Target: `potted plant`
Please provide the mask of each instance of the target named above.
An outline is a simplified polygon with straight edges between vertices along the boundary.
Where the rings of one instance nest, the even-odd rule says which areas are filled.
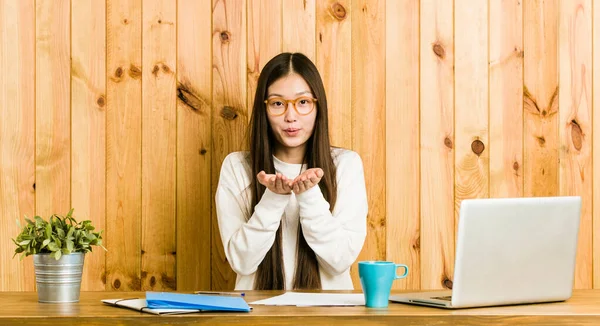
[[[80,288],[85,254],[92,251],[92,246],[99,246],[106,250],[102,245],[102,231],[94,232],[95,228],[89,220],[78,222],[73,218],[73,208],[66,216],[52,215],[47,221],[36,215],[33,220],[25,218],[27,224],[21,229],[20,222],[16,220],[22,232],[13,241],[17,246],[14,256],[21,254],[21,259],[33,254],[35,275],[39,302],[58,303],[79,301]]]

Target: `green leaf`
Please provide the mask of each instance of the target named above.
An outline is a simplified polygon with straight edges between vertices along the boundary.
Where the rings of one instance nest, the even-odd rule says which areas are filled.
[[[68,238],[72,237],[73,233],[74,233],[75,229],[72,225],[71,227],[70,225],[69,230],[67,234],[67,238]]]
[[[62,254],[63,253],[59,250],[56,250],[58,251],[53,251],[55,252],[51,253],[51,257],[52,256],[57,260],[59,260]]]
[[[46,247],[51,241],[51,239],[45,239],[43,242],[41,247],[40,248],[40,249]]]
[[[19,243],[20,246],[24,246],[30,244],[31,242],[31,240],[24,240],[20,242]]]
[[[61,248],[54,242],[50,242],[47,246],[50,251],[55,252],[59,250]]]
[[[67,240],[66,242],[67,250],[69,250],[69,253],[74,250],[74,245],[73,241]]]
[[[40,227],[44,225],[45,224],[41,217],[37,216],[35,216],[35,225],[36,227]]]
[[[52,234],[52,228],[51,224],[47,224],[45,230],[45,234],[46,238],[50,238]]]

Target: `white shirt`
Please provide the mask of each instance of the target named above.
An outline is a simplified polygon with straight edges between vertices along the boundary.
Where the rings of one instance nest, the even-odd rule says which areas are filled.
[[[291,290],[293,278],[295,273],[298,223],[300,224],[306,241],[316,254],[319,267],[322,290],[340,290],[353,289],[350,273],[350,268],[360,253],[366,236],[366,220],[368,208],[362,161],[357,153],[349,150],[334,148],[332,154],[337,170],[337,198],[333,213],[329,211],[330,206],[323,196],[319,187],[315,186],[297,196],[293,194],[285,195],[276,194],[266,189],[263,196],[256,206],[253,214],[249,219],[251,190],[250,189],[251,171],[247,158],[248,152],[235,152],[228,155],[223,162],[216,194],[216,208],[220,233],[227,259],[237,276],[235,290],[250,290],[254,288],[255,272],[274,242],[277,230],[282,223],[283,266],[286,283],[286,290]],[[275,169],[289,179],[293,179],[306,169],[306,165],[285,163],[274,157]]]

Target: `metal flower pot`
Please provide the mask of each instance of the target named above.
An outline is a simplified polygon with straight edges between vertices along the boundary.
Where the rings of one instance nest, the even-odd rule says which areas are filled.
[[[81,280],[84,262],[85,253],[71,253],[73,254],[62,255],[60,259],[56,260],[48,254],[33,254],[34,266],[38,296],[38,301],[45,303],[66,303],[79,301]]]

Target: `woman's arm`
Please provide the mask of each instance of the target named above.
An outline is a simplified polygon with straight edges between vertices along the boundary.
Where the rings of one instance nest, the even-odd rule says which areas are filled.
[[[317,256],[319,263],[329,274],[336,275],[343,273],[354,263],[363,246],[366,235],[366,221],[368,206],[362,161],[356,152],[348,152],[341,154],[337,168],[338,180],[337,190],[338,194],[333,214],[329,211],[330,206],[323,196],[319,187],[315,186],[297,196],[300,208],[300,219],[304,236],[306,240]]]
[[[246,195],[246,182],[243,182],[239,176],[248,173],[244,170],[244,165],[240,162],[239,153],[234,153],[227,156],[223,163],[215,198],[218,223],[225,254],[233,270],[239,275],[250,275],[255,272],[272,245],[284,211],[290,199],[290,195],[280,195],[266,189],[262,198],[258,203],[251,217],[247,220],[247,213],[250,197]]]

